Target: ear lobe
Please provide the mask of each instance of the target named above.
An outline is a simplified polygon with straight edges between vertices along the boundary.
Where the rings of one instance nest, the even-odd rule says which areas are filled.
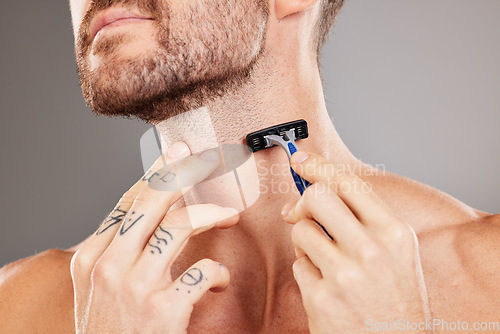
[[[275,11],[278,21],[285,17],[303,11],[312,6],[320,0],[275,0]]]

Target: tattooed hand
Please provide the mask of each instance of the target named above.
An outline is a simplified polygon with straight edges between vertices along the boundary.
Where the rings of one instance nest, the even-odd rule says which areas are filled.
[[[209,290],[222,291],[229,285],[229,272],[224,266],[208,259],[202,260],[195,264],[176,280],[172,280],[170,268],[190,237],[215,227],[227,228],[236,224],[239,218],[236,210],[209,204],[195,205],[166,212],[182,195],[181,190],[203,181],[220,165],[220,155],[215,151],[207,151],[200,156],[190,156],[188,146],[183,143],[175,143],[167,156],[163,156],[151,167],[150,171],[125,194],[94,235],[87,239],[73,257],[71,267],[75,300],[76,333],[110,333],[143,332],[181,333],[186,332],[194,305]]]

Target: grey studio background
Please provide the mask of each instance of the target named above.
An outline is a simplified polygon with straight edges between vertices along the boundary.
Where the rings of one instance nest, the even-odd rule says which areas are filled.
[[[337,129],[347,145],[358,158],[372,164],[385,164],[387,169],[439,188],[476,208],[492,213],[500,212],[500,144],[500,44],[500,0],[348,0],[340,15],[323,55],[326,98]],[[125,191],[143,174],[138,139],[150,127],[137,121],[109,119],[92,115],[85,105],[79,87],[73,55],[73,40],[67,1],[3,1],[0,17],[1,50],[0,55],[1,76],[0,83],[1,136],[0,265],[51,248],[65,248],[76,244],[92,232]]]

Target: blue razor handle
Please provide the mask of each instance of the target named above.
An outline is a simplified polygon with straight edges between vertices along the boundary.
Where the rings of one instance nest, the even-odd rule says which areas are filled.
[[[279,146],[284,149],[287,155],[289,160],[294,153],[298,151],[295,141],[295,133],[294,129],[290,129],[292,130],[285,131],[280,135],[268,135],[264,137],[267,142],[267,146],[271,146],[275,145]],[[290,168],[294,181],[299,192],[302,195],[307,187],[310,186],[309,182],[301,177],[291,168]]]
[[[291,173],[293,177],[295,183],[298,190],[301,195],[304,193],[305,189],[311,185],[311,183],[301,177],[290,167]],[[290,153],[290,155],[293,155],[296,151],[297,153],[297,148],[294,143],[290,142],[289,141],[288,146]]]
[[[295,133],[293,129],[288,131],[284,132],[284,135],[270,135],[264,136],[269,146],[273,145],[277,145],[283,148],[287,154],[289,161],[294,153],[298,151],[295,142]],[[312,184],[301,177],[290,167],[291,173],[293,177],[296,186],[301,196],[307,188]],[[316,222],[322,229],[331,240],[335,240],[333,238],[323,226],[317,222]]]

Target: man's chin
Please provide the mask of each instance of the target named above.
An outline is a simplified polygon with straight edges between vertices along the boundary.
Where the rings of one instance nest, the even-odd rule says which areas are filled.
[[[147,122],[158,122],[179,114],[191,108],[188,102],[193,100],[189,98],[188,90],[183,87],[175,86],[165,80],[161,73],[142,73],[135,71],[125,71],[126,65],[130,65],[130,61],[125,61],[114,64],[113,68],[100,69],[93,78],[98,80],[89,82],[84,88],[84,97],[94,114],[112,117],[137,118]]]
[[[154,124],[192,109],[201,107],[212,101],[238,89],[250,79],[254,61],[249,66],[228,72],[214,73],[210,76],[188,80],[182,80],[178,73],[173,70],[180,64],[169,64],[161,55],[156,58],[146,57],[131,59],[125,59],[108,63],[108,66],[104,63],[91,73],[91,77],[83,77],[82,86],[87,102],[95,114],[116,117],[137,118]]]
[[[158,49],[157,43],[153,43],[137,37],[137,36],[122,35],[117,38],[102,38],[94,42],[90,51],[88,58],[89,70],[93,71],[98,69],[98,67],[104,67],[115,66],[116,62],[135,62],[142,59],[146,59]]]

